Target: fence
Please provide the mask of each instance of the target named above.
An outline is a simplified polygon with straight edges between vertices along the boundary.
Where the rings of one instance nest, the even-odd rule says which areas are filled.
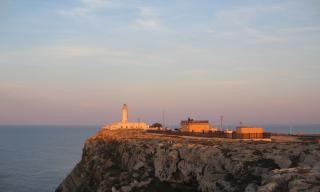
[[[219,131],[211,132],[213,131],[205,132],[184,132],[168,130],[148,130],[145,132],[152,133],[165,134],[169,135],[186,136],[202,137],[209,138],[221,138],[240,139],[260,139],[271,138],[271,133],[251,133],[241,134],[234,132],[230,133],[222,132],[224,131]]]

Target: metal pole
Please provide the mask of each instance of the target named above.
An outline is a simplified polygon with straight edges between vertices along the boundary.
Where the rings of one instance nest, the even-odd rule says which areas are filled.
[[[165,111],[163,109],[162,114],[162,123],[164,129],[165,127]]]

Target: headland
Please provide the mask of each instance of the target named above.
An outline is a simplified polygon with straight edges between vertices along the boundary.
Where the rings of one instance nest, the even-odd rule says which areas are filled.
[[[88,139],[85,143],[81,160],[60,185],[55,192],[78,192],[82,191],[117,192],[144,191],[149,192],[172,191],[195,191],[208,192],[223,191],[230,192],[243,191],[247,192],[254,191],[264,192],[289,191],[320,191],[320,145],[311,142],[295,141],[270,142],[260,141],[249,141],[215,138],[202,138],[174,135],[157,134],[149,133],[141,129],[122,129],[114,130],[102,129],[97,134]]]

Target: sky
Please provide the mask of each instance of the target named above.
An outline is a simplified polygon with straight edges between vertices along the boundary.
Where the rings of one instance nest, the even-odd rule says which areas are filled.
[[[259,1],[243,0],[239,1],[193,0],[153,0],[147,1],[126,0],[0,0],[0,124],[101,124],[119,121],[122,104],[129,104],[129,120],[134,121],[138,119],[151,123],[161,121],[163,111],[167,125],[178,125],[180,120],[190,118],[209,120],[215,125],[222,114],[227,123],[243,122],[250,125],[278,123],[283,124],[316,124],[320,122],[320,2],[316,0],[273,0]]]

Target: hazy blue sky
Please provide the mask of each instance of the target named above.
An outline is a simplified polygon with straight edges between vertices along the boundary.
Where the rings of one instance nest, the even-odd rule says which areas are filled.
[[[140,118],[148,122],[161,121],[161,110],[166,110],[166,119],[169,124],[178,124],[179,120],[189,117],[216,121],[222,113],[227,122],[234,123],[241,121],[250,124],[277,123],[320,123],[320,0],[247,1],[181,0],[172,1],[96,0],[0,0],[0,124],[92,124],[99,124],[120,120],[120,107],[126,102],[129,106],[129,119],[134,120]]]

